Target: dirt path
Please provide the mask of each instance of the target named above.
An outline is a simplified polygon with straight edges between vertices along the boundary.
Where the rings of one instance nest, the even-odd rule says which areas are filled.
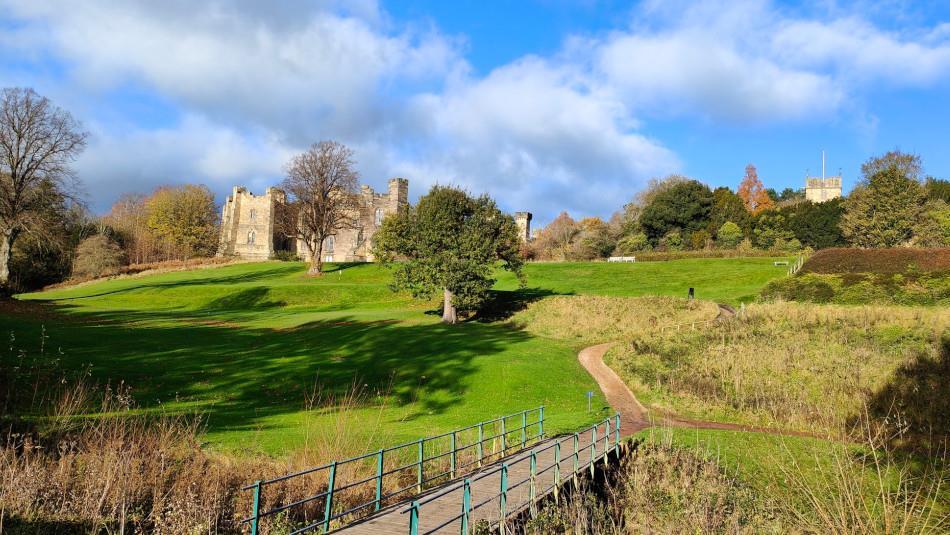
[[[672,427],[727,430],[765,433],[779,435],[824,438],[810,433],[775,429],[731,423],[689,419],[670,414],[660,413],[651,414],[637,399],[629,388],[613,370],[603,362],[603,356],[616,342],[609,342],[587,347],[579,352],[578,360],[596,381],[611,407],[621,415],[621,427],[625,434],[631,434],[655,425]],[[735,311],[728,306],[720,305],[719,319],[735,315]]]

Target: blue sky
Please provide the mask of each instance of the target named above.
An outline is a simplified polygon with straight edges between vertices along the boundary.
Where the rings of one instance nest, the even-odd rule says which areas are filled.
[[[651,178],[680,172],[715,186],[736,186],[747,163],[754,163],[767,187],[801,187],[806,172],[820,173],[820,150],[827,150],[829,174],[841,170],[848,189],[859,179],[859,165],[868,157],[896,147],[921,154],[927,174],[950,177],[950,9],[946,2],[709,0],[696,2],[591,0],[457,1],[288,0],[270,5],[252,0],[139,2],[28,0],[0,0],[0,86],[30,86],[72,112],[91,133],[90,145],[75,165],[91,208],[103,213],[122,192],[147,192],[161,184],[197,182],[209,185],[221,201],[235,183],[260,191],[280,180],[285,162],[312,142],[334,138],[354,148],[364,182],[382,189],[390,176],[406,176],[415,197],[435,183],[459,184],[476,193],[490,192],[506,210],[530,210],[542,224],[564,209],[576,216],[610,216]]]

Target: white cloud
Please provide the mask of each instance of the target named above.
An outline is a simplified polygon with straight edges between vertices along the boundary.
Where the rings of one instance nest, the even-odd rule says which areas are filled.
[[[77,165],[98,209],[104,209],[122,190],[147,190],[167,181],[202,181],[223,194],[238,182],[259,190],[277,180],[289,155],[316,140],[334,138],[354,147],[365,181],[380,188],[388,175],[408,176],[416,195],[435,182],[460,184],[475,192],[489,191],[506,209],[531,210],[544,220],[567,208],[577,215],[610,214],[651,177],[680,169],[678,155],[649,134],[652,123],[674,116],[745,125],[816,121],[844,113],[873,137],[875,116],[855,103],[870,86],[925,87],[946,82],[950,68],[950,32],[946,23],[912,33],[888,31],[838,7],[807,16],[766,0],[646,1],[633,10],[629,26],[605,34],[565,36],[563,49],[549,57],[526,56],[476,77],[464,58],[462,37],[447,36],[429,24],[397,23],[373,0],[291,0],[274,4],[253,1],[84,2],[81,8],[56,0],[0,0],[0,16],[14,19],[0,36],[0,55],[23,58],[13,69],[0,67],[0,85],[24,83],[34,63],[36,84],[85,120],[96,136]],[[168,108],[157,126],[136,123],[135,106],[110,110],[111,98],[131,89]]]

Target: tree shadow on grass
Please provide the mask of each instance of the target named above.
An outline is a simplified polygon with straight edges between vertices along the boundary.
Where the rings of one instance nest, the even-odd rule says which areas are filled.
[[[874,421],[882,421],[886,418],[893,422],[899,418],[907,428],[891,445],[903,451],[934,456],[945,450],[950,440],[950,333],[944,333],[940,340],[936,341],[938,351],[936,356],[921,355],[916,359],[899,367],[885,385],[872,395],[868,403],[868,416]],[[851,428],[864,425],[860,417],[852,417],[848,423]]]
[[[90,321],[74,322],[43,322],[48,344],[63,348],[63,367],[81,369],[89,365],[94,380],[101,382],[124,382],[131,387],[133,396],[144,409],[157,409],[172,401],[175,407],[191,406],[206,413],[209,431],[261,430],[264,418],[300,412],[317,381],[324,394],[341,398],[356,383],[369,392],[389,393],[392,406],[410,406],[420,414],[442,414],[463,401],[470,386],[469,378],[477,371],[475,358],[499,354],[530,335],[504,326],[473,323],[454,326],[361,320],[343,314],[331,320],[315,321],[290,329],[251,328],[239,325],[203,324],[190,321],[184,312],[122,310],[103,312],[73,312]],[[219,306],[275,306],[250,289],[220,302]],[[18,338],[32,340],[42,323],[32,321],[33,333],[18,334]],[[57,305],[62,310],[70,305]]]
[[[573,292],[558,292],[543,288],[524,288],[518,290],[508,291],[493,290],[489,292],[489,297],[483,308],[474,318],[477,322],[488,323],[503,321],[508,319],[518,312],[524,310],[532,303],[549,296],[558,295],[573,295]]]

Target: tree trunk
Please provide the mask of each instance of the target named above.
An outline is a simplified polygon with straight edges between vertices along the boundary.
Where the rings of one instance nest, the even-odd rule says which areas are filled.
[[[323,258],[322,259],[323,244],[323,240],[318,240],[316,247],[311,249],[310,267],[308,271],[308,275],[317,277],[322,276]]]
[[[442,322],[448,324],[457,324],[457,312],[455,306],[452,301],[453,295],[451,291],[444,287],[443,298],[444,300]]]
[[[0,232],[0,297],[6,296],[11,294],[12,290],[9,286],[9,265],[12,254],[12,249],[14,238],[14,233],[13,229],[2,229]]]

